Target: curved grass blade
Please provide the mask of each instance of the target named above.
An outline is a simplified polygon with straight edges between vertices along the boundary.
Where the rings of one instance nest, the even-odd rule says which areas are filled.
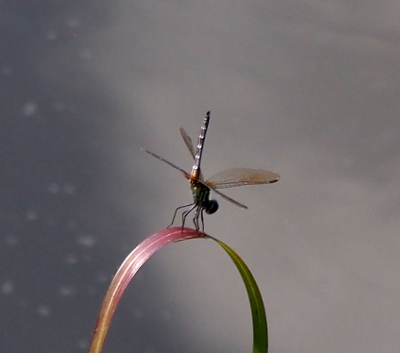
[[[253,353],[268,353],[268,334],[266,314],[261,294],[254,278],[248,267],[235,251],[221,241],[210,236],[206,236],[217,242],[228,254],[236,266],[244,282],[249,299],[251,308],[253,327]]]
[[[142,242],[129,254],[120,267],[114,277],[105,296],[95,328],[93,335],[89,353],[101,353],[107,333],[114,313],[117,305],[131,279],[145,262],[158,250],[169,243],[176,241],[194,238],[205,237],[204,233],[201,233],[192,229],[183,228],[183,232],[181,227],[176,227],[165,229],[149,237]]]
[[[104,298],[99,317],[96,324],[90,348],[89,353],[101,353],[107,333],[114,313],[117,305],[130,281],[139,269],[155,252],[171,242],[186,240],[196,238],[210,238],[217,242],[228,254],[236,266],[243,279],[249,298],[252,313],[253,329],[253,353],[267,353],[268,347],[268,341],[266,317],[265,311],[261,295],[257,285],[249,269],[240,257],[229,247],[224,243],[213,237],[189,228],[174,227],[174,228],[165,229],[153,235],[146,239],[133,250],[124,261],[116,273]]]

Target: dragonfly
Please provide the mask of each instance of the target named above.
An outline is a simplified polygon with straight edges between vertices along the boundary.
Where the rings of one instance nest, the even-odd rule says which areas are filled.
[[[179,207],[175,210],[171,224],[167,228],[171,227],[174,223],[178,211],[182,209],[187,209],[182,212],[182,230],[187,216],[194,211],[193,223],[198,232],[201,224],[202,231],[204,232],[204,222],[203,211],[207,214],[214,214],[219,208],[218,202],[210,197],[211,190],[226,200],[243,209],[249,209],[245,205],[229,197],[218,190],[246,185],[272,184],[278,181],[281,177],[276,173],[262,169],[242,168],[234,168],[223,171],[205,180],[204,180],[201,169],[201,163],[206,135],[210,121],[210,111],[208,111],[203,121],[197,143],[196,148],[194,146],[191,139],[185,130],[181,126],[180,133],[194,161],[191,173],[187,172],[181,168],[156,154],[145,149],[141,149],[147,153],[164,162],[182,173],[189,182],[193,198],[193,202]]]

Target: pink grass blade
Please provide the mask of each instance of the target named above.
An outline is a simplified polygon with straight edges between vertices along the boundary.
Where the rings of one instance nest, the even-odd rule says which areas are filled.
[[[112,281],[104,299],[94,332],[90,348],[89,353],[100,353],[104,344],[105,338],[117,305],[131,279],[145,262],[158,250],[169,243],[176,241],[194,238],[204,237],[206,234],[191,229],[178,227],[165,229],[151,236],[138,245],[127,257],[118,270]]]

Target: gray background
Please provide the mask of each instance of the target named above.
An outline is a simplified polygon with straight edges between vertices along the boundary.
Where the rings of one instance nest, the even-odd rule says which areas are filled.
[[[399,163],[400,159],[400,5],[398,1],[138,1],[22,1],[0,3],[0,124],[0,198],[0,266],[0,352],[86,352],[100,305],[111,278],[126,254],[144,238],[169,224],[174,208],[191,200],[186,181],[178,172],[140,151],[143,146],[190,171],[191,160],[177,129],[182,125],[195,139],[206,111],[211,109],[211,120],[202,168],[206,177],[225,169],[240,166],[275,170],[283,177],[276,185],[239,188],[226,193],[249,207],[248,212],[221,200],[219,213],[206,217],[206,230],[234,248],[245,259],[259,283],[267,310],[271,352],[398,352],[400,317]],[[228,257],[212,241],[191,241],[168,246],[148,262],[129,286],[113,321],[104,352],[245,352],[251,349],[250,311],[243,285]]]

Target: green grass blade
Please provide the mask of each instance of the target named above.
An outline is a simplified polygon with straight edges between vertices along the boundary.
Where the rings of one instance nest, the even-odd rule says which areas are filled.
[[[253,353],[268,353],[268,334],[266,314],[261,294],[255,280],[248,267],[235,251],[233,250],[227,245],[221,241],[210,236],[207,236],[217,242],[226,252],[230,257],[236,266],[244,282],[249,299],[252,313],[253,331]]]

